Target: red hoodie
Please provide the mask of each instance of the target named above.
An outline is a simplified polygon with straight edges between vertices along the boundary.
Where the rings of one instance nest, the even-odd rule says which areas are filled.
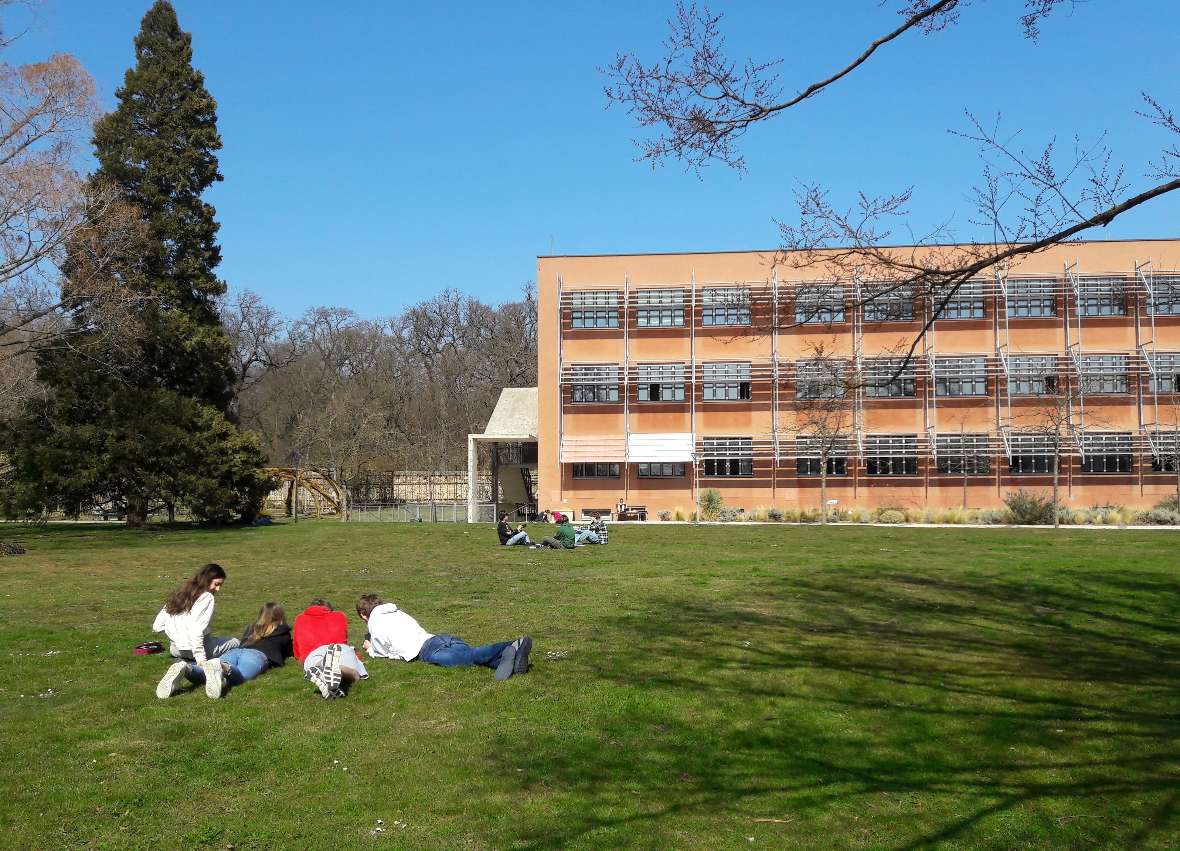
[[[343,612],[331,610],[324,606],[313,605],[297,616],[294,622],[294,637],[293,648],[294,656],[302,662],[313,649],[326,644],[348,642],[348,629],[347,618]]]

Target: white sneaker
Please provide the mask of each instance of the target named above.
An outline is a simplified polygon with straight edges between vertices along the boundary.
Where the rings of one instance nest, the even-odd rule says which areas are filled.
[[[186,673],[188,662],[179,661],[172,664],[156,686],[156,697],[162,699],[166,699],[172,696],[178,691],[180,683]]]
[[[224,685],[224,675],[220,659],[212,659],[201,663],[200,666],[205,676],[205,691],[207,696],[212,699],[217,699],[221,697]]]

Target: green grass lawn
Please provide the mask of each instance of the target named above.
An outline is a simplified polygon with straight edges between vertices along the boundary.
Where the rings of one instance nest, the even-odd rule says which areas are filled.
[[[30,553],[0,561],[0,846],[23,848],[812,848],[1173,848],[1180,844],[1180,536],[1165,532],[662,526],[616,528],[609,546],[562,553],[499,548],[491,527],[310,523],[251,529],[130,532],[101,526],[2,527],[0,538],[22,542]],[[200,690],[160,702],[153,694],[167,659],[132,655],[167,592],[208,559],[224,564],[230,577],[217,602],[217,631],[237,635],[264,600],[278,599],[293,617],[313,595],[326,595],[349,613],[354,642],[364,635],[352,605],[361,592],[380,591],[435,632],[452,631],[475,643],[533,634],[533,672],[496,684],[488,669],[449,670],[379,660],[346,701],[322,701],[291,663],[212,702]]]

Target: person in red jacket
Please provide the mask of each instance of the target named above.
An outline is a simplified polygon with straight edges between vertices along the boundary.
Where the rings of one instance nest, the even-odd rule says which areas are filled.
[[[348,643],[348,626],[345,614],[335,610],[331,603],[318,597],[294,620],[293,650],[295,657],[304,663],[305,677],[313,683],[324,699],[345,697],[344,686],[368,677],[366,669],[354,650]]]

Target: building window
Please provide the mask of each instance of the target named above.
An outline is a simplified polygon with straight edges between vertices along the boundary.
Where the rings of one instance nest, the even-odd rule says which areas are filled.
[[[982,281],[969,281],[964,283],[949,297],[945,296],[933,295],[934,307],[938,312],[937,319],[943,320],[981,319],[985,317],[984,285]]]
[[[987,396],[987,357],[941,357],[935,359],[935,396],[957,397],[968,396]]]
[[[1010,450],[1009,473],[1014,475],[1033,474],[1048,474],[1053,472],[1056,454],[1054,437],[1050,435],[1028,434],[1015,434],[1010,437]]]
[[[797,290],[795,296],[795,321],[799,324],[831,324],[845,321],[845,309],[844,286],[836,284],[831,285],[802,287]]]
[[[915,307],[913,293],[909,288],[899,288],[895,285],[883,284],[868,284],[863,291],[863,314],[865,322],[913,321],[915,316]]]
[[[1051,317],[1057,314],[1056,281],[1052,279],[1009,279],[1006,284],[1007,315],[1011,318],[1040,317]]]
[[[572,464],[572,477],[576,479],[603,478],[619,478],[621,465],[617,463],[576,463]]]
[[[1130,433],[1087,433],[1082,436],[1083,456],[1081,463],[1081,473],[1130,473],[1132,468],[1132,442]]]
[[[684,369],[683,364],[643,364],[638,367],[638,402],[681,402],[685,400]]]
[[[936,467],[939,474],[965,476],[990,474],[992,465],[991,441],[988,434],[951,434],[936,435]]]
[[[1127,370],[1127,357],[1123,355],[1083,355],[1077,361],[1082,392],[1086,394],[1125,394],[1129,392],[1129,382]]]
[[[707,363],[702,365],[702,400],[707,401],[751,400],[751,363]]]
[[[726,288],[704,288],[702,295],[702,303],[701,324],[705,326],[747,326],[751,324],[751,305],[749,288],[739,287],[728,287]]]
[[[916,435],[866,435],[864,442],[866,473],[871,476],[910,476],[918,474],[917,441]]]
[[[684,325],[684,293],[682,289],[649,289],[636,291],[636,300],[637,306],[636,323],[638,327],[680,327]]]
[[[1180,441],[1175,430],[1168,432],[1157,430],[1149,433],[1149,437],[1152,448],[1152,471],[1157,473],[1168,472],[1175,472],[1178,455],[1177,451]]]
[[[796,362],[796,397],[803,400],[844,398],[847,390],[847,361],[840,359],[802,359]]]
[[[577,403],[610,403],[619,401],[618,366],[614,364],[607,365],[590,365],[574,366],[570,368],[571,401]]]
[[[680,478],[685,476],[686,465],[682,463],[638,463],[637,468],[637,474],[639,478]]]
[[[1127,313],[1124,284],[1120,278],[1084,277],[1077,280],[1078,294],[1077,312],[1081,316],[1121,316]]]
[[[1043,355],[1041,356],[1017,356],[1009,358],[1008,390],[1013,395],[1056,395],[1059,390],[1057,359],[1055,355]]]
[[[1153,376],[1150,381],[1150,392],[1157,393],[1175,393],[1180,392],[1180,353],[1159,353],[1154,356],[1150,356]]]
[[[824,457],[826,453],[826,475],[831,476],[844,476],[848,474],[847,466],[848,444],[847,437],[833,437],[799,436],[795,441],[797,475],[801,477],[819,477],[824,466]],[[829,450],[824,452],[825,447]]]
[[[916,393],[916,362],[911,358],[873,358],[865,360],[864,381],[866,396],[873,398],[902,397],[914,397]]]
[[[1153,275],[1152,280],[1151,295],[1148,306],[1149,313],[1155,315],[1180,315],[1180,275]]]
[[[583,328],[619,328],[619,292],[614,290],[603,290],[601,291],[575,291],[570,293],[571,313],[571,327],[576,329]]]
[[[708,477],[749,477],[753,475],[753,438],[739,437],[706,437],[702,443],[702,475]]]

